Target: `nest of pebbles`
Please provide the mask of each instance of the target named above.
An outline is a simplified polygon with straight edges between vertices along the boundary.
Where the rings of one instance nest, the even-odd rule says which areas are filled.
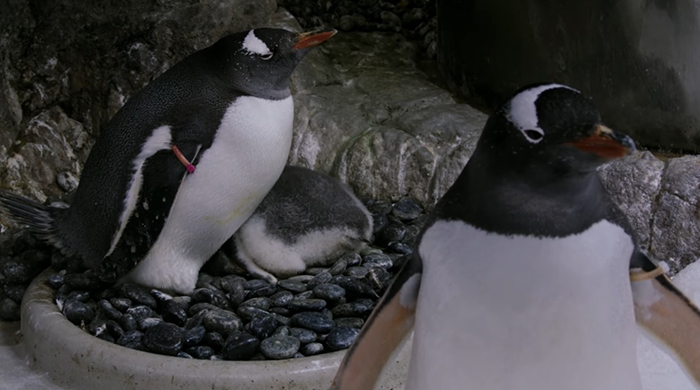
[[[413,200],[406,198],[394,204],[370,200],[365,202],[374,219],[374,241],[372,246],[361,253],[342,256],[330,266],[309,268],[303,274],[284,279],[273,285],[263,280],[246,278],[245,271],[218,256],[203,268],[195,290],[189,295],[173,296],[155,289],[147,289],[134,284],[127,284],[114,288],[104,285],[91,270],[85,270],[76,262],[41,244],[29,234],[19,234],[4,245],[10,255],[0,262],[0,318],[7,320],[19,319],[19,303],[26,287],[36,275],[49,265],[55,270],[46,281],[55,291],[55,303],[70,322],[96,337],[132,349],[185,358],[221,360],[275,360],[304,357],[346,349],[355,340],[364,322],[395,275],[411,255],[413,244],[425,220],[423,209]]]

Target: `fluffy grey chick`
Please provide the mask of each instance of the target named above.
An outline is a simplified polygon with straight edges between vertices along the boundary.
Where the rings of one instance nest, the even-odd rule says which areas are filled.
[[[301,167],[287,166],[277,182],[252,215],[222,248],[226,255],[242,264],[250,274],[274,284],[278,281],[275,276],[282,277],[300,273],[310,266],[327,265],[341,255],[363,249],[370,240],[373,229],[372,216],[348,186],[329,176]]]

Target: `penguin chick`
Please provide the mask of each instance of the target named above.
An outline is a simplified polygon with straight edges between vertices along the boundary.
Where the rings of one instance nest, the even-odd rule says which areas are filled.
[[[80,182],[69,208],[65,210],[48,207],[7,192],[0,192],[0,203],[20,223],[26,224],[40,237],[59,248],[66,254],[79,257],[86,267],[93,268],[104,282],[127,281],[183,294],[193,291],[201,267],[252,213],[282,173],[291,145],[294,108],[289,83],[293,70],[311,48],[331,37],[336,31],[319,31],[299,34],[279,29],[260,28],[226,36],[211,46],[192,54],[154,80],[125,104],[102,130],[84,166]]]
[[[268,281],[273,284],[277,282],[276,278],[300,273],[310,266],[327,265],[343,254],[360,251],[370,240],[373,229],[373,221],[370,213],[348,186],[327,175],[301,167],[287,166],[277,182],[252,215],[223,247],[225,254],[241,263],[251,275]]]

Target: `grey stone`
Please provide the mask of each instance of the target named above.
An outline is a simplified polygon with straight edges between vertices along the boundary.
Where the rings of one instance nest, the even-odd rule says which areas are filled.
[[[265,339],[261,342],[260,347],[261,352],[269,359],[288,359],[293,357],[299,350],[301,345],[299,340],[290,336],[276,336]]]
[[[143,338],[143,343],[150,351],[161,354],[173,356],[177,355],[183,347],[183,333],[181,328],[173,324],[163,322],[152,327],[147,330]]]
[[[260,340],[248,333],[244,332],[234,332],[228,337],[222,350],[222,356],[224,360],[249,360],[256,352],[260,344]]]
[[[340,327],[334,327],[329,333],[325,342],[325,344],[330,350],[334,351],[343,349],[348,348],[357,337],[360,331],[360,330],[356,328]]]
[[[78,186],[79,182],[72,172],[67,171],[59,173],[56,177],[56,182],[61,189],[67,193],[73,192]]]

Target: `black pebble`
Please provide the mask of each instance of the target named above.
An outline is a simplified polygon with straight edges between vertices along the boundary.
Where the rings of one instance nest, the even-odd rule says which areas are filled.
[[[268,297],[272,295],[277,292],[277,287],[267,284],[259,288],[253,290],[249,290],[245,295],[245,299],[249,299],[257,297]]]
[[[93,290],[97,289],[101,287],[101,283],[99,279],[89,273],[85,272],[86,273],[78,273],[66,274],[64,278],[64,284],[75,290]]]
[[[346,269],[348,264],[346,259],[341,257],[341,258],[337,260],[329,270],[330,274],[335,276],[340,274]]]
[[[347,303],[337,306],[332,309],[333,314],[338,317],[356,317],[368,314],[372,311],[373,307],[370,305],[368,305],[361,301],[356,301],[358,302]]]
[[[64,275],[60,273],[56,273],[58,274],[52,274],[47,277],[47,284],[52,288],[55,290],[59,289],[64,283]]]
[[[144,334],[137,330],[131,330],[125,332],[121,337],[117,339],[116,344],[126,347],[139,350],[145,350],[145,345],[144,347],[143,340]]]
[[[123,313],[130,308],[132,304],[131,300],[127,298],[116,297],[114,298],[109,299],[109,300],[112,305]]]
[[[128,332],[129,331],[133,331],[137,329],[138,328],[138,324],[137,322],[132,315],[128,314],[124,314],[119,318],[118,322],[123,329]]]
[[[0,301],[0,320],[7,321],[16,321],[20,319],[20,305],[15,301],[9,298],[5,298]]]
[[[392,267],[393,263],[389,255],[382,253],[371,253],[364,256],[363,260],[363,265],[367,268],[378,267],[388,269]]]
[[[148,329],[145,334],[143,340],[144,344],[150,351],[161,354],[173,356],[177,355],[183,347],[183,332],[181,328],[171,323],[162,322]]]
[[[307,290],[307,286],[304,284],[299,282],[295,282],[286,280],[282,280],[278,282],[277,286],[280,288],[284,289],[293,293],[299,293],[303,292]]]
[[[385,215],[389,214],[392,210],[392,204],[388,202],[379,200],[375,200],[367,204],[368,211],[372,214],[378,214]]]
[[[379,234],[388,226],[389,222],[389,220],[387,216],[383,214],[373,214],[373,232],[375,235]]]
[[[352,278],[360,279],[364,278],[367,274],[368,273],[368,269],[362,266],[355,266],[347,269],[344,273],[345,276],[354,277]]]
[[[19,303],[21,303],[23,297],[27,287],[26,284],[15,285],[17,284],[9,284],[4,287],[4,292],[7,297]],[[85,302],[90,298],[81,300],[83,302]],[[74,299],[76,298],[70,296],[70,293],[68,299],[72,298]]]
[[[232,333],[227,339],[223,347],[221,355],[224,360],[247,360],[253,357],[256,353],[261,341],[249,333],[237,331]]]
[[[271,298],[263,297],[259,297],[255,298],[252,298],[241,303],[239,307],[244,306],[242,307],[248,306],[256,308],[263,310],[267,310],[271,307],[272,303]]]
[[[394,205],[391,213],[403,221],[411,221],[421,216],[423,210],[421,206],[414,200],[410,198],[403,198]]]
[[[229,302],[227,297],[220,291],[212,289],[206,288],[199,288],[194,291],[192,295],[195,300],[199,302],[209,303],[222,309],[231,310],[231,306]]]
[[[324,349],[323,344],[319,343],[310,343],[303,346],[302,346],[300,351],[303,355],[307,356],[311,356],[316,355],[323,352]]]
[[[64,303],[62,312],[69,321],[77,325],[79,325],[82,321],[89,322],[94,318],[95,314],[93,310],[89,306],[82,302],[75,300],[69,300]]]
[[[376,235],[376,244],[381,246],[386,247],[392,242],[400,241],[404,238],[405,234],[405,227],[401,224],[395,223],[391,223]]]
[[[218,310],[209,310],[204,316],[202,322],[206,329],[210,331],[219,333],[225,337],[233,332],[242,328],[243,324],[240,318],[230,311]]]
[[[125,314],[129,314],[138,322],[148,318],[152,318],[156,317],[156,312],[149,307],[143,305],[139,305],[128,309]]]
[[[227,295],[232,305],[235,307],[245,300],[245,290],[244,286],[245,280],[241,277],[231,275],[223,278],[221,282],[222,287],[227,293]]]
[[[272,307],[269,311],[272,313],[281,314],[279,315],[287,316],[291,316],[293,312],[285,307]]]
[[[244,282],[244,286],[245,290],[254,290],[265,287],[270,286],[270,285],[267,281],[260,279],[254,279]]]
[[[277,360],[284,359],[288,359],[294,357],[299,350],[301,344],[299,340],[290,336],[275,336],[263,340],[260,346],[260,349],[263,355],[268,358]]]
[[[210,332],[205,335],[204,339],[204,343],[209,346],[216,351],[220,351],[224,347],[225,341],[224,337],[220,334],[216,332]],[[231,333],[235,334],[236,332]]]
[[[186,331],[183,336],[183,342],[185,346],[194,346],[199,344],[204,338],[206,334],[206,328],[200,325],[192,328]]]
[[[311,343],[317,340],[318,336],[314,331],[308,329],[302,328],[297,328],[291,327],[293,328],[289,328],[289,335],[295,337],[300,340],[301,344],[306,344]]]
[[[329,282],[333,277],[327,270],[325,270],[314,276],[314,278],[310,281],[308,282],[307,287],[307,288],[312,289],[321,284]]]
[[[287,307],[289,310],[296,311],[317,311],[321,310],[326,307],[327,303],[324,299],[295,299],[290,302]]]
[[[329,333],[325,341],[325,344],[330,350],[335,351],[343,349],[348,348],[357,337],[360,331],[360,330],[356,328],[338,327],[334,327]]]
[[[250,321],[255,317],[259,315],[266,315],[270,312],[254,307],[250,306],[240,306],[237,310],[237,314],[242,318]]]
[[[109,318],[113,320],[118,320],[123,314],[118,310],[108,301],[103,299],[98,302],[97,305],[101,312],[102,312]]]
[[[173,323],[179,326],[183,326],[188,318],[185,310],[183,306],[174,300],[170,299],[161,303],[161,310],[162,316],[164,321],[168,322]]]
[[[4,274],[7,283],[27,283],[33,279],[34,275],[34,271],[30,265],[24,263],[16,262],[6,262],[2,268],[2,273]]]
[[[346,263],[348,267],[358,266],[362,262],[362,258],[359,254],[355,253],[350,253],[350,254],[343,255],[341,259],[345,260]]]
[[[123,296],[131,300],[136,303],[150,307],[155,309],[157,305],[155,298],[151,296],[149,292],[143,288],[135,284],[131,283],[127,283],[122,285],[120,290]]]
[[[326,316],[318,312],[302,312],[292,315],[290,325],[297,327],[301,327],[312,330],[319,333],[327,333],[335,326],[334,322]]]
[[[391,280],[392,276],[386,269],[378,267],[374,267],[370,269],[370,270],[366,278],[370,285],[372,287],[376,290],[381,290],[386,287]]]
[[[330,301],[337,301],[345,295],[346,291],[341,287],[335,284],[326,283],[316,286],[313,290],[314,295],[319,298]]]
[[[364,325],[364,321],[362,318],[352,317],[346,317],[342,318],[339,318],[334,320],[335,323],[337,327],[343,327],[356,328],[360,329]]]
[[[214,350],[208,346],[196,346],[188,348],[184,351],[196,359],[202,359],[207,360],[214,356],[215,354]]]
[[[374,298],[378,297],[375,291],[366,283],[360,280],[342,275],[338,275],[331,279],[330,283],[335,284],[340,286],[346,290],[346,295],[349,299],[353,299],[361,297],[370,297]]]
[[[273,316],[269,315],[262,315],[254,318],[249,324],[249,328],[250,332],[255,336],[260,339],[265,339],[272,336],[276,331],[278,326],[280,326],[280,322],[276,320]]]
[[[287,304],[292,300],[293,296],[291,292],[282,290],[276,293],[270,297],[271,302],[273,306],[278,307],[286,307]]]
[[[401,242],[392,242],[388,244],[388,249],[394,252],[399,253],[403,255],[409,255],[413,253],[413,248],[409,245],[405,243]]]

